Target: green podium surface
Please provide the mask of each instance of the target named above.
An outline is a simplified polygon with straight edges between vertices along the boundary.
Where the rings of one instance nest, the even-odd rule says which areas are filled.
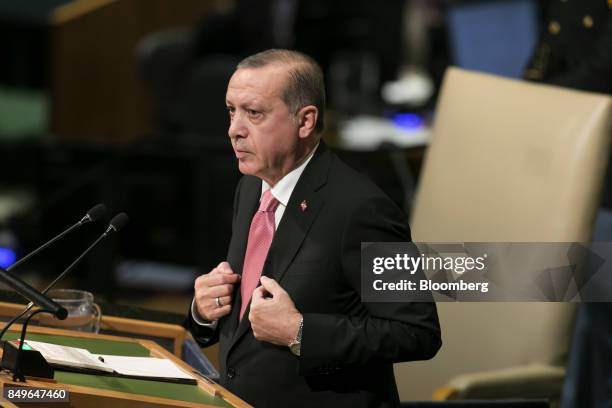
[[[63,371],[56,369],[55,374],[56,385],[60,386],[64,384],[106,391],[129,394],[136,396],[159,398],[186,403],[182,406],[201,406],[222,407],[249,406],[226,391],[211,393],[201,386],[149,380],[134,379]],[[108,338],[112,336],[101,336],[74,337],[70,335],[66,335],[35,333],[28,333],[26,339],[73,347],[84,348],[95,354],[108,354],[141,357],[153,356],[160,357],[159,353],[152,353],[150,348],[136,341],[122,341]],[[6,340],[13,340],[18,338],[18,332],[10,332],[6,334]],[[219,385],[214,384],[214,389],[223,390]],[[75,332],[75,336],[83,335]]]

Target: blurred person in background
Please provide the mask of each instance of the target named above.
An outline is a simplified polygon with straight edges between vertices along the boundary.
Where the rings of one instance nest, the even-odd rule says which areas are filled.
[[[525,73],[526,79],[587,91],[612,94],[612,0],[553,0],[548,3],[543,31]]]
[[[525,79],[586,91],[612,94],[612,0],[552,0],[547,3],[544,28],[538,44],[525,72]],[[612,303],[583,303],[579,307],[562,398],[561,408],[596,407],[612,406]],[[609,160],[602,205],[598,218],[594,240],[603,241],[612,241],[612,175],[612,167]]]

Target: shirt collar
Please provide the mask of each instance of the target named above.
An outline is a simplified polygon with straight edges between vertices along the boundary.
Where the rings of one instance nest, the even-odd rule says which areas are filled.
[[[318,147],[318,143],[313,150],[302,164],[284,176],[277,183],[272,189],[268,183],[262,180],[262,187],[261,194],[271,188],[271,193],[278,200],[280,204],[286,207],[290,198],[291,194],[308,163],[309,163]]]

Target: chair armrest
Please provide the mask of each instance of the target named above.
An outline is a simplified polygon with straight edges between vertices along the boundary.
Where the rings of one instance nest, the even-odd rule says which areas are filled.
[[[509,398],[544,398],[559,399],[565,375],[565,368],[543,365],[529,365],[460,375],[454,378],[445,386],[434,392],[433,399],[458,399]]]

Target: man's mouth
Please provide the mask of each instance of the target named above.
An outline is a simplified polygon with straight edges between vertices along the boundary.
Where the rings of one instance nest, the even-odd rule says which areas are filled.
[[[238,149],[234,149],[236,157],[239,159],[243,158],[247,155],[251,153],[250,152],[246,150]]]

